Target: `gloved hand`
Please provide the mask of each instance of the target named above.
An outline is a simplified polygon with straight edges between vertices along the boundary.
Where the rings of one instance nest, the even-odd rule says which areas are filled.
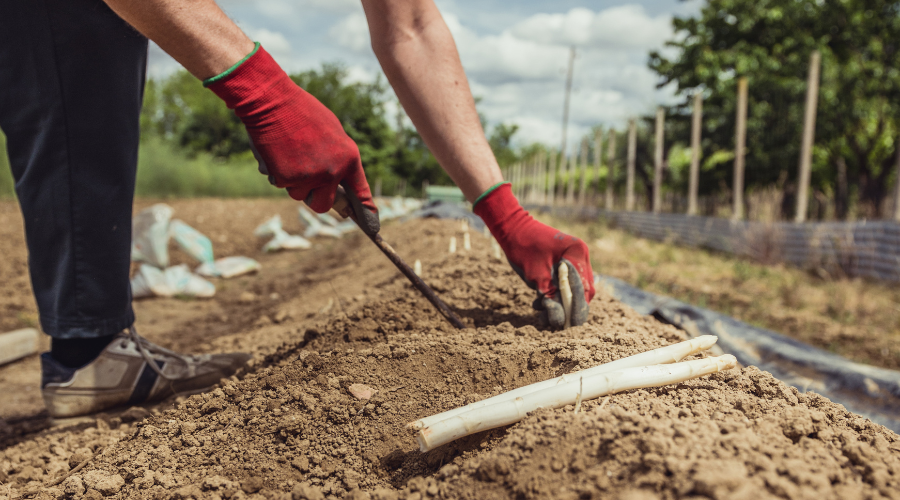
[[[514,196],[509,183],[503,183],[482,195],[475,203],[473,211],[482,218],[504,251],[512,267],[527,285],[539,293],[534,308],[546,310],[548,321],[552,327],[561,328],[565,322],[565,314],[558,291],[557,270],[560,262],[565,262],[569,268],[569,280],[573,295],[571,324],[576,327],[588,321],[588,304],[595,292],[587,245],[583,241],[537,221],[524,210]]]
[[[266,51],[259,44],[247,58],[225,73],[207,80],[203,83],[233,109],[245,126],[255,149],[261,172],[268,174],[275,185],[286,189],[292,198],[306,202],[315,212],[324,213],[333,207],[337,185],[343,185],[350,197],[358,199],[359,203],[374,215],[377,211],[361,163],[358,147],[346,133],[337,117],[319,101],[295,84]]]

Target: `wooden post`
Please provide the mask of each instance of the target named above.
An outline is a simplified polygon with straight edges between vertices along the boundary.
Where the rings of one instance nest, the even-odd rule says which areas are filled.
[[[614,193],[615,171],[615,164],[616,132],[614,129],[610,129],[607,144],[607,174],[606,187],[605,206],[606,210],[611,211],[614,209]]]
[[[808,194],[811,171],[811,158],[814,139],[818,95],[820,64],[820,51],[812,51],[809,68],[804,122],[798,180],[797,199],[795,222],[804,222],[807,216],[808,204]]]
[[[547,156],[538,153],[539,172],[538,193],[539,203],[542,205],[547,205],[547,185],[548,181],[547,170]]]
[[[665,112],[662,107],[658,107],[656,115],[655,128],[655,145],[654,168],[652,212],[657,213],[661,212],[662,196],[661,187],[662,183],[664,144],[664,128]]]
[[[629,120],[627,155],[627,167],[626,190],[626,211],[633,211],[635,207],[634,185],[636,153],[636,123],[634,119]]]
[[[896,150],[897,148],[896,169],[896,182],[895,186],[894,207],[894,220],[900,223],[900,138],[898,136]]]
[[[560,152],[559,167],[559,178],[557,192],[557,197],[562,205],[567,203],[566,193],[567,182],[569,171],[569,159],[565,152]]]
[[[746,126],[748,91],[748,83],[746,77],[741,77],[738,82],[738,92],[736,124],[735,149],[734,171],[733,178],[733,207],[732,220],[739,220],[743,218],[743,209],[744,161],[746,146]]]
[[[692,134],[691,137],[691,157],[689,187],[688,215],[698,215],[699,168],[701,152],[702,112],[702,94],[698,91],[693,98]]]
[[[596,183],[593,190],[592,203],[595,207],[599,205],[599,201],[600,183],[599,185],[602,163],[602,130],[598,128],[594,140],[594,173],[593,177],[596,181]]]
[[[564,155],[567,149],[567,131],[569,115],[570,99],[572,86],[574,63],[576,52],[575,46],[570,47],[570,54],[568,63],[566,84],[564,102],[564,110],[562,128],[561,151]]]
[[[555,152],[551,151],[547,153],[548,163],[547,197],[547,202],[550,207],[555,206],[556,194],[556,180],[557,160]]]
[[[588,161],[588,143],[587,138],[584,138],[581,143],[580,160],[579,159],[580,166],[580,182],[578,200],[578,205],[583,207],[585,205],[588,173],[588,169],[587,165]]]
[[[522,163],[517,163],[515,169],[518,188],[517,190],[518,196],[519,201],[523,199],[524,189],[524,171]]]
[[[566,198],[566,204],[572,206],[575,202],[575,181],[578,171],[577,158],[573,153],[573,156],[567,160],[567,175]]]

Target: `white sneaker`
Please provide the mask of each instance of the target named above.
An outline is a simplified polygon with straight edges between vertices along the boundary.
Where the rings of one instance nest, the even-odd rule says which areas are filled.
[[[183,355],[158,346],[141,337],[132,328],[118,334],[95,360],[83,367],[74,369],[62,366],[48,353],[41,354],[42,376],[42,395],[50,416],[56,418],[79,416],[98,412],[118,406],[139,404],[160,400],[174,394],[201,391],[232,375],[250,359],[250,355],[245,353]]]

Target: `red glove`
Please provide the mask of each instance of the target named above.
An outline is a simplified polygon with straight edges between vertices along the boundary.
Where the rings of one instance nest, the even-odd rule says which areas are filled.
[[[538,291],[539,295],[534,307],[547,310],[549,324],[555,327],[562,327],[565,321],[565,315],[558,292],[557,269],[561,261],[568,265],[570,286],[573,293],[573,305],[571,324],[575,326],[585,323],[588,318],[588,304],[595,294],[592,272],[587,245],[581,240],[563,233],[534,219],[518,202],[513,194],[509,183],[504,183],[478,198],[473,208],[474,212],[483,219],[505,253],[513,268],[529,287]]]
[[[334,203],[336,189],[340,184],[368,210],[377,213],[361,162],[358,147],[346,133],[337,117],[319,101],[295,84],[266,51],[257,44],[257,49],[235,67],[219,76],[207,80],[203,83],[225,102],[243,122],[254,146],[261,172],[269,174],[274,185],[286,189],[292,198],[306,202],[315,212],[324,213],[331,209]]]

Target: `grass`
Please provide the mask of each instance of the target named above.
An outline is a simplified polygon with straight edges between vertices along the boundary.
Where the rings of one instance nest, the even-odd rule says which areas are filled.
[[[727,314],[747,323],[772,330],[844,356],[855,361],[895,369],[900,368],[900,288],[894,284],[861,279],[825,278],[799,269],[778,265],[765,265],[724,254],[641,239],[599,223],[573,223],[539,215],[542,220],[585,240],[590,248],[593,269],[597,272],[619,278],[642,289]]]
[[[206,155],[191,156],[158,138],[150,137],[142,141],[139,152],[136,192],[137,196],[158,198],[191,197],[250,197],[283,196],[282,191],[271,186],[266,177],[257,172],[257,163],[250,155],[225,161]],[[6,150],[5,137],[0,133],[0,198],[10,198],[15,196],[13,178],[10,171]]]
[[[257,169],[257,163],[250,155],[226,161],[219,160],[209,155],[203,154],[191,157],[158,138],[151,137],[142,141],[139,156],[136,192],[137,196],[150,197],[247,197],[282,196],[282,191],[270,185],[266,177],[260,174]]]

